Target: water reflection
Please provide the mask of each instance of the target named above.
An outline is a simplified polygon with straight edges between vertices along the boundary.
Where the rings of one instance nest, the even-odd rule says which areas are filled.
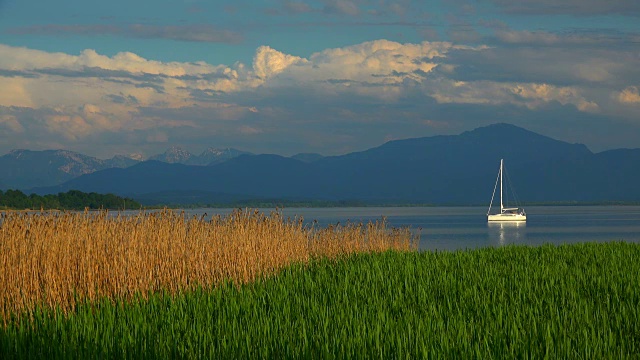
[[[498,239],[498,245],[503,246],[506,244],[517,244],[526,242],[526,222],[522,221],[512,221],[508,222],[488,222],[489,239]]]

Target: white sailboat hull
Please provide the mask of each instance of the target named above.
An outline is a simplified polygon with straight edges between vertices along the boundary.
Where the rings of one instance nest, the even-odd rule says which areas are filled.
[[[518,214],[495,214],[493,215],[488,215],[488,221],[491,222],[496,222],[501,221],[499,222],[510,221],[526,221],[526,215]]]

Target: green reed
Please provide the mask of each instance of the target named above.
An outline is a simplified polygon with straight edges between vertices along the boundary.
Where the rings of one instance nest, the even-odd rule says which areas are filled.
[[[198,289],[176,294],[156,293],[130,301],[106,301],[82,304],[70,316],[42,308],[14,320],[0,332],[0,358],[39,358],[43,356],[58,358],[352,358],[639,358],[640,351],[640,244],[613,242],[557,246],[548,245],[537,247],[512,246],[453,252],[387,252],[375,254],[363,254],[320,260],[288,267],[275,276],[239,286],[226,283],[211,289]]]

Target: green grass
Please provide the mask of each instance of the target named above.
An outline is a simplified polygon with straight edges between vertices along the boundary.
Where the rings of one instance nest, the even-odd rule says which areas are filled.
[[[490,248],[457,252],[387,253],[358,255],[336,261],[319,260],[305,266],[295,265],[271,278],[238,288],[231,285],[174,296],[158,294],[126,304],[101,303],[81,306],[67,318],[39,308],[31,314],[32,319],[15,319],[0,332],[0,358],[202,358],[568,358],[575,359],[640,358],[640,244],[614,242],[556,246]]]

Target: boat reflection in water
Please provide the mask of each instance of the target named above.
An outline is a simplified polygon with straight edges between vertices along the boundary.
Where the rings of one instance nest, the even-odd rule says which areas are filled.
[[[526,221],[507,221],[503,222],[488,222],[489,239],[498,239],[498,246],[503,246],[509,244],[522,244],[526,243]]]

